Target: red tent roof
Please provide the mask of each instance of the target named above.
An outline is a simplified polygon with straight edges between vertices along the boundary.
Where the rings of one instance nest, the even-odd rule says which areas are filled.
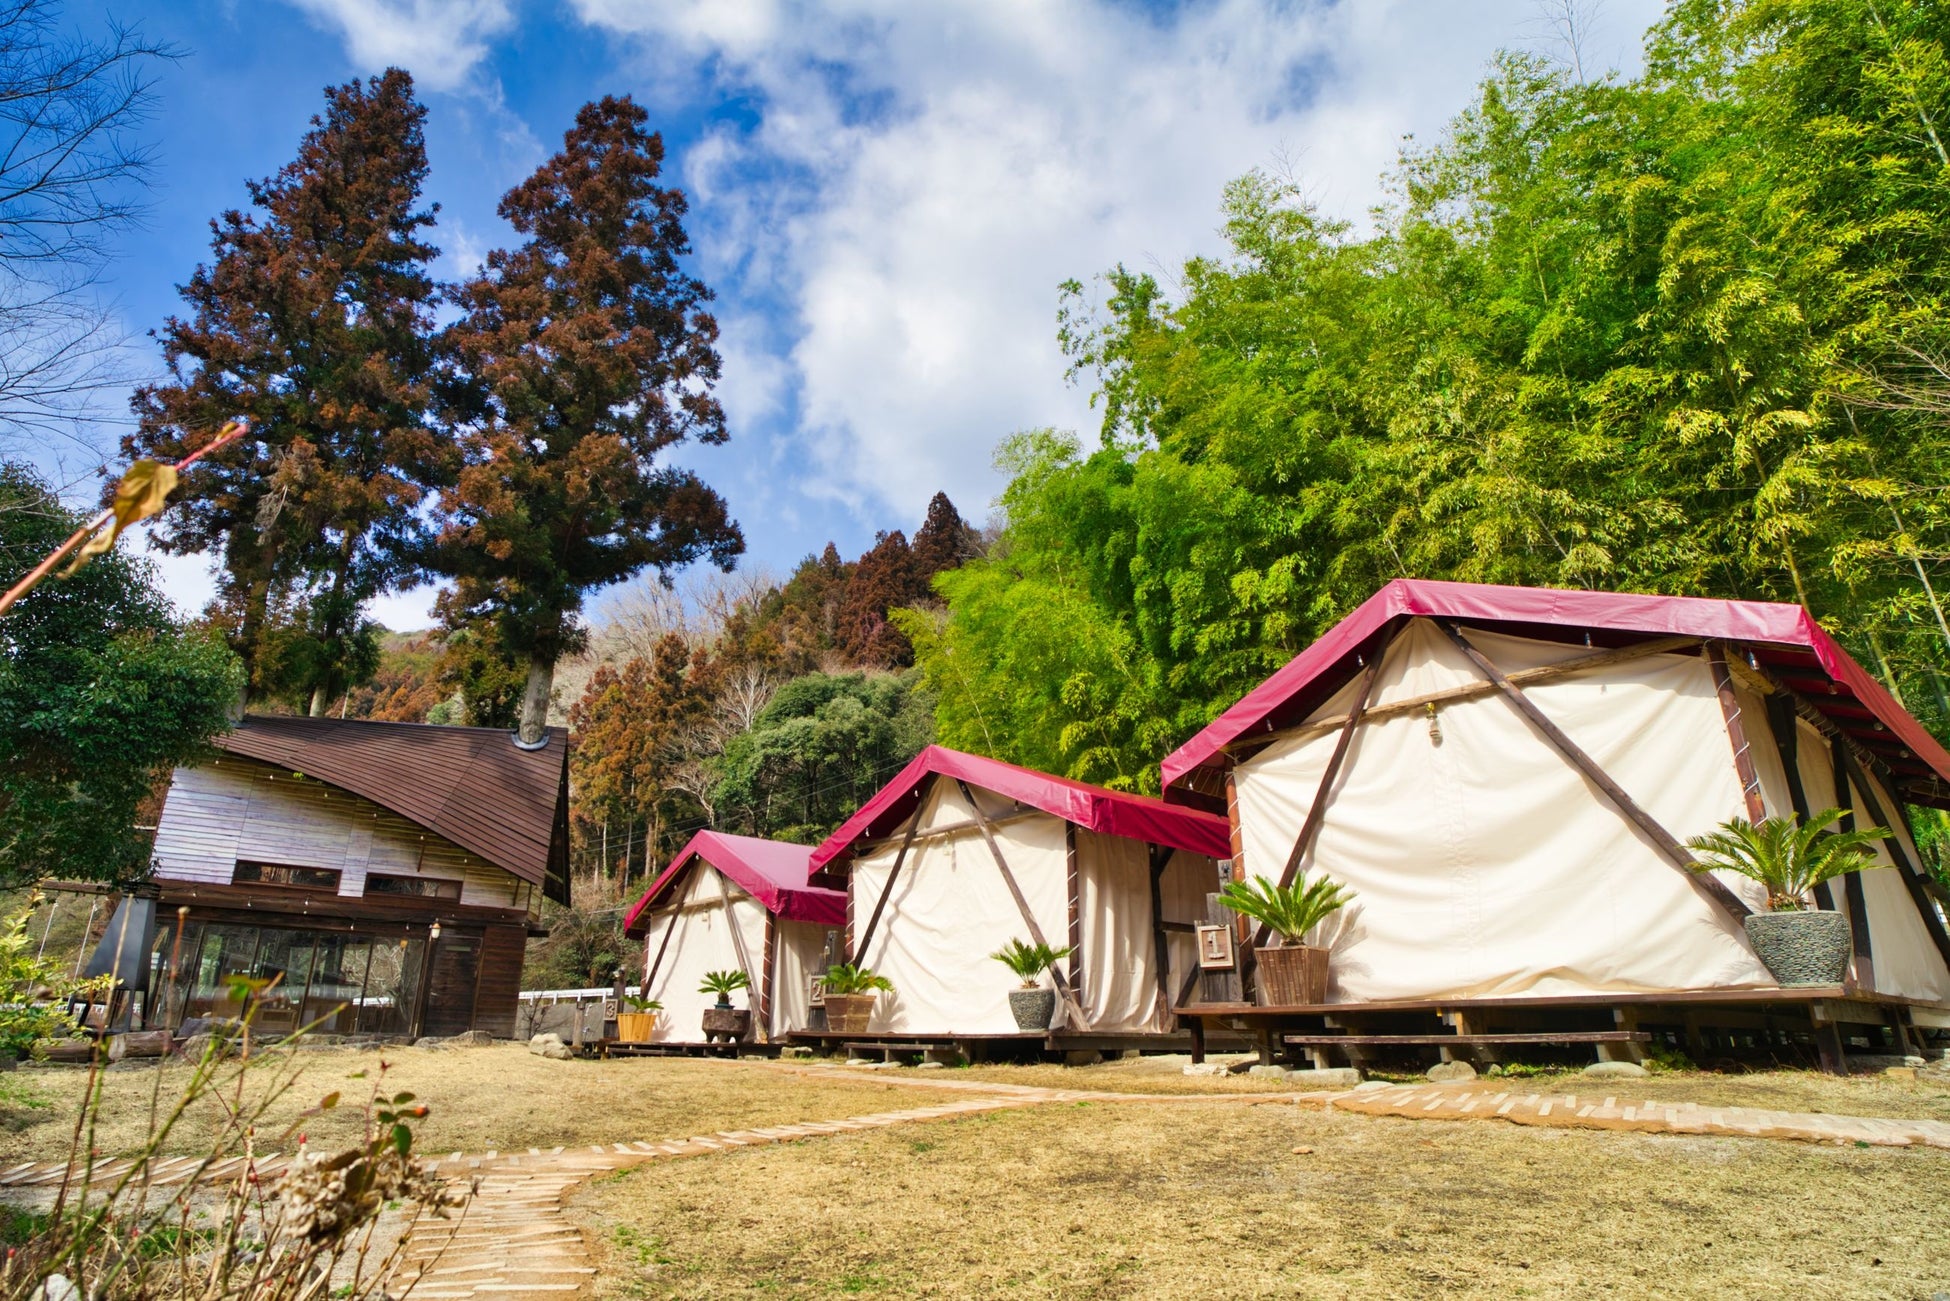
[[[846,858],[859,842],[891,835],[911,815],[932,774],[960,779],[1093,831],[1171,847],[1220,859],[1230,856],[1228,825],[1223,817],[1169,805],[1158,799],[1122,793],[939,746],[929,746],[812,853],[811,866],[815,872]]]
[[[779,918],[835,926],[845,925],[845,892],[808,886],[810,847],[707,830],[696,833],[625,915],[625,935],[641,939],[647,932],[647,915],[669,893],[693,861],[699,859],[720,871]]]
[[[1503,586],[1403,579],[1389,583],[1164,761],[1163,778],[1170,796],[1188,797],[1202,769],[1217,774],[1227,763],[1226,746],[1256,731],[1271,731],[1299,722],[1352,676],[1398,623],[1412,617],[1440,617],[1521,636],[1553,640],[1577,639],[1608,648],[1660,636],[1683,635],[1728,641],[1776,679],[1808,701],[1888,767],[1900,792],[1913,802],[1950,806],[1950,754],[1799,605]]]

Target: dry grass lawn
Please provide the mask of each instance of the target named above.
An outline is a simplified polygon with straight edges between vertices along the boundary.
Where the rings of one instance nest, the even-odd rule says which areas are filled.
[[[1702,1104],[1910,1119],[1950,1119],[1950,1085],[1932,1081],[1903,1080],[1880,1074],[1840,1077],[1812,1071],[1776,1070],[1746,1074],[1663,1070],[1644,1080],[1600,1082],[1570,1071],[1518,1078],[1483,1078],[1470,1087],[1493,1092],[1519,1088],[1528,1093],[1627,1093],[1657,1101],[1688,1101]],[[1289,1082],[1248,1077],[1187,1077],[1183,1073],[1184,1056],[1117,1060],[1089,1067],[985,1065],[949,1072],[950,1077],[1046,1087],[1163,1094],[1289,1092],[1296,1087]]]
[[[1950,1241],[1941,1230],[1950,1153],[1823,1148],[1787,1143],[1531,1129],[1489,1122],[1432,1123],[1338,1115],[1242,1101],[1056,1105],[643,1166],[595,1182],[574,1203],[598,1242],[601,1297],[1311,1297],[1525,1296],[1927,1298],[1950,1282]]]
[[[277,1081],[278,1063],[287,1063],[300,1073],[268,1114],[260,1150],[289,1148],[283,1132],[324,1095],[340,1090],[345,1105],[330,1114],[304,1119],[301,1127],[315,1147],[353,1139],[362,1123],[350,1105],[365,1099],[384,1059],[386,1092],[412,1091],[431,1113],[415,1126],[421,1149],[438,1153],[687,1137],[719,1130],[854,1115],[927,1104],[934,1096],[880,1082],[870,1075],[834,1082],[794,1078],[788,1085],[768,1066],[687,1060],[554,1061],[531,1054],[517,1044],[441,1051],[400,1048],[384,1053],[339,1048],[269,1056],[245,1077],[243,1097],[254,1100]],[[0,1076],[0,1160],[65,1159],[87,1075],[82,1069],[45,1067]],[[129,1151],[146,1136],[152,1095],[173,1103],[189,1073],[188,1066],[106,1071],[95,1147],[105,1156]],[[169,1151],[188,1154],[217,1125],[221,1113],[214,1098],[200,1103],[172,1133]]]

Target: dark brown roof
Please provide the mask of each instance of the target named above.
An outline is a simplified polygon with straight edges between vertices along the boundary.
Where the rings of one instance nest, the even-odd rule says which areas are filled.
[[[549,728],[547,746],[531,752],[518,749],[507,730],[320,718],[252,715],[215,743],[231,753],[272,763],[363,797],[472,852],[523,880],[542,886],[546,897],[568,903],[567,736],[563,728]]]

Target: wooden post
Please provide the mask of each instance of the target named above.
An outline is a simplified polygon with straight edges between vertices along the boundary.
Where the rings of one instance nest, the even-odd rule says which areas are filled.
[[[1809,1006],[1809,1016],[1822,1070],[1827,1073],[1846,1076],[1848,1072],[1846,1046],[1829,1008],[1819,1002],[1811,1002]]]
[[[1852,982],[1859,988],[1874,989],[1874,961],[1864,888],[1860,874],[1852,871],[1843,877],[1844,895],[1846,899],[1853,952]],[[1855,826],[1854,807],[1845,752],[1838,736],[1831,741],[1831,755],[1837,803],[1845,812],[1837,826],[1842,830],[1853,830]]]
[[[1755,824],[1762,822],[1767,815],[1760,782],[1747,737],[1740,703],[1728,664],[1724,644],[1709,641],[1704,648],[1704,656],[1708,664],[1722,711],[1748,820]]]
[[[1153,927],[1155,980],[1160,1007],[1158,1023],[1161,1030],[1170,1031],[1176,1027],[1176,1018],[1169,983],[1169,939],[1164,924],[1161,882],[1173,852],[1169,847],[1151,844],[1147,848],[1149,872],[1149,889]]]
[[[769,1042],[773,1033],[770,1015],[773,999],[778,933],[775,915],[767,908],[765,922],[763,965],[756,1017],[761,1035]]]
[[[1708,874],[1694,871],[1695,860],[1663,826],[1640,806],[1518,687],[1511,683],[1501,671],[1464,638],[1453,621],[1442,620],[1437,625],[1486,677],[1498,686],[1506,699],[1589,781],[1600,790],[1621,813],[1640,830],[1660,853],[1697,888],[1737,923],[1752,912],[1724,883]]]
[[[863,966],[876,928],[918,829],[934,779],[931,774],[918,794],[915,810],[909,821],[900,846],[886,882],[878,898],[865,930],[856,948],[852,940],[851,927],[853,889],[848,890],[849,910],[849,926],[848,949],[854,964]]]
[[[955,783],[974,814],[978,827],[1030,933],[1032,943],[1047,944],[1046,938],[1000,849],[987,816],[982,810],[967,782],[958,778]],[[1089,1030],[1089,1020],[1060,968],[1052,968],[1051,975],[1060,995],[1069,1006],[1079,1029]]]
[[[1235,944],[1235,967],[1231,970],[1210,971],[1199,969],[1200,983],[1200,1003],[1237,1003],[1245,1001],[1243,980],[1237,968],[1240,958]],[[1234,924],[1237,915],[1223,904],[1219,894],[1207,894],[1205,898],[1205,911],[1204,920],[1207,925],[1230,926]]]
[[[1083,978],[1083,931],[1081,909],[1081,877],[1075,824],[1066,822],[1065,831],[1068,940],[1071,951],[1068,960],[1070,985],[1079,1004],[1084,1001],[1086,996]]]
[[[1798,763],[1798,729],[1793,702],[1783,693],[1777,691],[1766,697],[1767,717],[1785,773],[1793,810],[1797,818],[1803,822],[1809,817],[1810,810]],[[1818,908],[1834,911],[1833,894],[1827,882],[1816,885],[1814,892]]]

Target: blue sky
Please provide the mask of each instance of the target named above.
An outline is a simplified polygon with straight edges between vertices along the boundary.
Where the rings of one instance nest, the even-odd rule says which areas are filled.
[[[1181,7],[1095,0],[847,0],[821,8],[756,0],[176,0],[91,6],[70,2],[77,24],[108,13],[186,51],[163,75],[153,132],[161,161],[150,214],[110,269],[105,288],[128,329],[146,332],[177,308],[175,288],[207,254],[208,220],[289,159],[326,85],[396,64],[413,72],[429,111],[430,197],[440,204],[441,275],[459,276],[506,236],[494,203],[555,148],[579,104],[607,92],[635,94],[667,139],[667,179],[691,194],[695,271],[718,292],[731,442],[682,457],[726,493],[749,541],[747,563],[780,573],[830,539],[855,554],[882,528],[913,529],[937,488],[979,521],[1000,485],[988,462],[995,443],[1016,429],[1049,424],[1095,436],[1087,389],[1068,385],[1054,333],[1058,282],[1123,263],[1168,274],[1188,256],[1219,251],[1217,206],[1223,182],[1256,166],[1290,170],[1327,211],[1359,220],[1405,133],[1435,134],[1500,46],[1564,53],[1543,0],[1220,0]],[[1608,0],[1583,50],[1587,66],[1633,68],[1652,0]],[[211,585],[201,557],[167,560],[165,583],[186,611],[200,607]],[[386,597],[375,613],[396,629],[426,624],[429,592]],[[131,365],[154,369],[156,349],[143,338]]]

